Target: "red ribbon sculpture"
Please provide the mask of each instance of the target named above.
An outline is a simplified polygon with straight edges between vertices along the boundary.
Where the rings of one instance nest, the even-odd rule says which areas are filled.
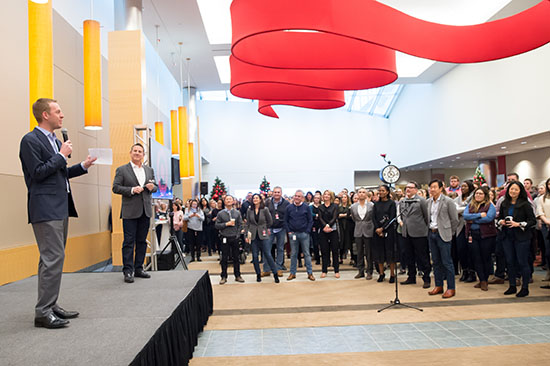
[[[472,63],[501,59],[533,50],[550,42],[550,0],[544,0],[537,5],[518,14],[504,19],[471,26],[450,26],[420,20],[373,0],[234,0],[231,6],[232,28],[231,93],[239,97],[259,100],[259,112],[269,117],[278,117],[271,105],[287,105],[317,109],[337,108],[345,105],[343,90],[359,90],[380,87],[391,83],[397,79],[395,51],[433,60],[456,63]]]

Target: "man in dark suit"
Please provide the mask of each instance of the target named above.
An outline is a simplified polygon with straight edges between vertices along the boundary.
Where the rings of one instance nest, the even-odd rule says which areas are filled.
[[[124,282],[133,283],[134,277],[150,278],[150,276],[143,268],[147,245],[146,240],[152,214],[152,204],[151,193],[157,190],[153,168],[143,165],[144,155],[144,147],[139,142],[132,146],[130,153],[131,162],[117,168],[112,189],[113,193],[122,195],[122,203],[120,216],[123,220],[124,239],[122,249]],[[134,255],[134,244],[135,246],[135,258]]]
[[[82,162],[67,168],[67,160],[72,151],[72,144],[70,140],[62,143],[56,138],[54,131],[62,127],[63,114],[57,102],[52,99],[40,98],[33,105],[33,114],[38,123],[37,127],[23,137],[20,144],[20,158],[28,193],[27,199],[28,221],[32,225],[40,254],[38,272],[38,298],[35,310],[35,327],[60,328],[70,323],[67,319],[78,317],[79,313],[75,311],[66,311],[57,304],[61,282],[68,228],[68,216],[77,217],[76,211],[69,182],[69,179],[85,174],[96,159],[89,156]]]

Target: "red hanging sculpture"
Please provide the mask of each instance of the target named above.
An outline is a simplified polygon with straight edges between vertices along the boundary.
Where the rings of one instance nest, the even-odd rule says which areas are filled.
[[[533,7],[508,18],[472,26],[450,26],[420,20],[373,0],[234,0],[231,6],[232,28],[231,93],[239,97],[259,100],[259,112],[269,117],[278,117],[271,105],[287,105],[317,109],[337,108],[345,105],[343,90],[359,90],[380,87],[394,82],[397,78],[395,51],[438,61],[457,63],[473,63],[501,59],[533,50],[550,42],[550,0],[545,0]]]

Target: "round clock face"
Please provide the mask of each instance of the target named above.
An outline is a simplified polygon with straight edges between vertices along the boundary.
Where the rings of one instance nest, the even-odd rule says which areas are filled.
[[[388,165],[382,169],[381,174],[381,179],[386,183],[391,184],[395,183],[399,180],[400,176],[400,172],[398,168],[396,166],[392,165]]]

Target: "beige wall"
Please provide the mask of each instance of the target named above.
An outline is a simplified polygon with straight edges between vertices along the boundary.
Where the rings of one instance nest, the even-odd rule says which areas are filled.
[[[0,186],[7,187],[7,194],[1,195],[0,206],[5,208],[0,212],[0,228],[2,235],[0,241],[0,249],[19,247],[35,243],[31,226],[27,224],[26,199],[27,192],[25,186],[19,158],[19,144],[23,135],[28,132],[29,109],[28,105],[29,83],[28,78],[27,1],[10,0],[2,2],[3,12],[8,15],[0,22],[0,37],[4,50],[9,50],[0,57],[0,97],[3,112],[3,138],[0,147]],[[54,11],[53,16],[54,60],[54,96],[58,101],[65,115],[64,124],[74,145],[74,151],[68,164],[75,164],[85,158],[89,147],[109,147],[108,100],[106,84],[107,76],[107,61],[103,60],[102,70],[103,84],[103,130],[98,132],[84,130],[82,36]],[[88,175],[71,180],[71,184],[79,218],[70,220],[69,237],[78,237],[108,231],[108,216],[111,202],[110,189],[110,168],[103,166],[91,167]]]
[[[506,167],[507,172],[515,172],[519,175],[521,182],[526,178],[531,178],[536,186],[550,177],[550,148],[544,148],[521,153],[513,154],[506,156]]]

